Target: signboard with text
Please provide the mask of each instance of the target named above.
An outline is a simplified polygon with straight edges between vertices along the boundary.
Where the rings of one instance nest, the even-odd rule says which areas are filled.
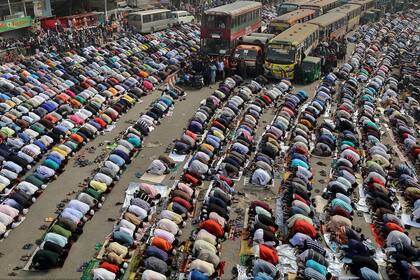
[[[29,16],[25,17],[18,18],[2,21],[0,21],[0,33],[6,32],[18,29],[32,26],[32,18]]]

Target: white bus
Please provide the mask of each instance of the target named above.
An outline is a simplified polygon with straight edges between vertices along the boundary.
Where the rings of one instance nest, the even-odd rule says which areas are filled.
[[[192,15],[187,11],[172,11],[173,22],[179,24],[188,23],[192,23],[190,22],[194,21],[194,16]]]
[[[174,22],[171,11],[166,9],[155,9],[153,10],[149,10],[132,13],[128,14],[128,25],[132,27],[136,31],[142,33],[152,33],[156,31],[162,30],[172,26]]]

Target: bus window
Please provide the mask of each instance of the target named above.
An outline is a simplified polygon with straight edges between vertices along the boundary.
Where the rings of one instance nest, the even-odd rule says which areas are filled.
[[[143,21],[141,22],[146,23],[147,23],[152,21],[151,16],[152,15],[143,15]]]
[[[257,56],[257,51],[255,50],[251,50],[236,48],[233,57],[236,59],[255,60]]]
[[[225,28],[226,26],[226,18],[225,16],[221,16],[207,15],[206,18],[206,27],[211,28]]]
[[[273,63],[282,64],[291,64],[295,62],[295,50],[290,47],[291,46],[278,46],[270,45],[272,46],[268,46],[266,58],[269,62]]]
[[[153,14],[153,21],[163,20],[161,19],[163,19],[163,14],[161,13],[155,13],[157,14]]]
[[[216,53],[225,54],[230,48],[230,42],[227,40],[215,39],[211,38],[207,38],[203,40],[203,42],[204,46],[203,46],[206,51],[212,53]]]
[[[281,4],[278,10],[278,15],[282,15],[289,12],[296,10],[299,7],[295,4]]]

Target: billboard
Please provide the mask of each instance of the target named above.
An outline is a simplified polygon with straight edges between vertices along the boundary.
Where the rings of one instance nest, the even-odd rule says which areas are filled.
[[[0,21],[0,33],[6,32],[18,29],[32,26],[32,18],[29,16],[25,17],[18,18],[2,21]]]

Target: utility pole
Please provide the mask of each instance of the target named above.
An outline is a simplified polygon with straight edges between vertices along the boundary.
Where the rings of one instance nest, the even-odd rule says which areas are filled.
[[[105,15],[105,20],[107,23],[108,19],[107,4],[107,0],[104,0]]]
[[[26,4],[26,0],[22,0],[23,4],[24,11],[24,15],[27,16]]]
[[[9,14],[12,15],[12,10],[10,0],[8,0]]]

